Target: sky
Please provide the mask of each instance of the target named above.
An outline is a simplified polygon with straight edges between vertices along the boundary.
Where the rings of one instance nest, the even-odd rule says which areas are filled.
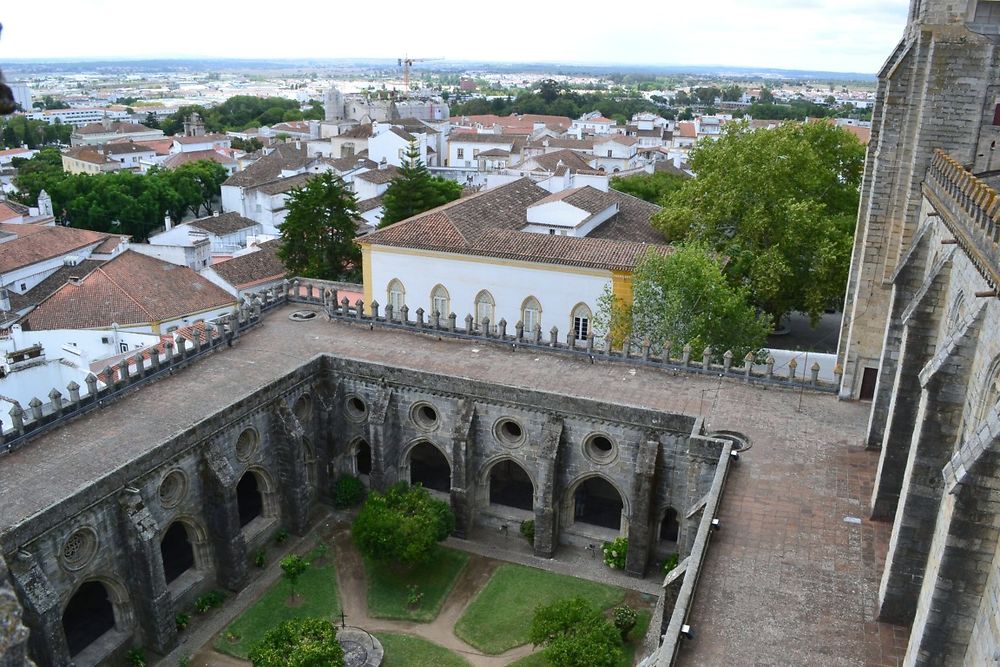
[[[41,3],[24,1],[0,3],[0,60],[70,58],[74,59],[219,57],[228,58],[353,58],[442,57],[452,60],[662,65],[721,65],[847,72],[876,73],[902,36],[909,0],[715,0],[707,2],[672,0],[612,3],[607,0],[481,2],[370,0],[366,2],[299,0],[293,3],[255,0],[124,4],[119,0],[51,0]],[[159,8],[169,8],[172,15],[158,16]]]

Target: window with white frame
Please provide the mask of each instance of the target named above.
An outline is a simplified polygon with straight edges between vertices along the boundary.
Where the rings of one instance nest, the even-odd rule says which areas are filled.
[[[457,159],[464,159],[464,148],[457,148]]]
[[[403,285],[398,279],[394,279],[388,284],[387,291],[387,304],[392,306],[393,312],[393,319],[399,319],[399,310],[405,303],[405,290]]]
[[[431,301],[431,313],[438,312],[441,318],[446,318],[450,312],[450,296],[446,288],[442,285],[438,285],[432,290]]]
[[[475,327],[479,329],[484,319],[488,319],[490,323],[491,329],[495,321],[495,300],[489,291],[483,290],[476,296],[475,305]]]
[[[538,325],[540,325],[541,311],[540,303],[533,297],[528,297],[522,305],[521,318],[525,332],[533,332]]]
[[[590,325],[592,313],[589,307],[585,304],[579,304],[574,309],[572,314],[573,326],[573,331],[575,339],[580,340],[586,340],[590,333]]]

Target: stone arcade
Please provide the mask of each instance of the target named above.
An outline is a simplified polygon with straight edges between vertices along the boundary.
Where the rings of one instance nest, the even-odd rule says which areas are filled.
[[[725,441],[703,436],[701,419],[390,367],[323,355],[279,375],[265,378],[260,388],[236,390],[240,378],[201,377],[196,366],[164,384],[155,384],[86,418],[50,431],[5,457],[0,472],[2,519],[0,547],[10,573],[0,578],[0,597],[9,586],[23,605],[31,656],[44,665],[91,665],[138,642],[162,654],[176,645],[175,613],[213,585],[237,591],[248,583],[248,556],[281,525],[298,535],[309,530],[310,517],[335,475],[355,472],[377,489],[399,480],[419,482],[450,500],[457,516],[457,534],[464,535],[473,524],[517,526],[525,517],[536,520],[535,554],[551,557],[560,542],[595,542],[626,534],[632,545],[626,571],[640,576],[663,548],[689,552],[701,516],[683,517],[710,488]],[[40,464],[47,455],[73,471],[62,484],[40,483],[48,475]],[[23,633],[11,632],[9,655],[23,651]],[[150,411],[163,412],[174,427],[149,422]],[[192,393],[182,407],[177,392]]]

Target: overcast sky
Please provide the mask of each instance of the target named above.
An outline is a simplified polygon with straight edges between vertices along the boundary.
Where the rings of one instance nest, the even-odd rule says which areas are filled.
[[[875,73],[902,35],[909,0],[655,0],[644,2],[518,0],[502,2],[391,0],[300,0],[296,2],[209,0],[197,2],[122,2],[118,0],[6,0],[0,4],[0,20],[4,27],[0,47],[0,61],[24,58],[149,58],[172,57],[284,58],[417,57],[443,56],[451,60],[531,61],[669,65],[726,65]]]

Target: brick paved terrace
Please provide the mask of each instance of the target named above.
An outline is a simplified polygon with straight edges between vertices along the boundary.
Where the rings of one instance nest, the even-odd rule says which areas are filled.
[[[322,353],[467,378],[571,395],[705,417],[711,430],[728,429],[746,433],[754,444],[730,473],[720,515],[722,530],[714,535],[691,615],[695,638],[683,645],[678,662],[685,665],[898,665],[909,630],[875,622],[877,585],[891,525],[868,522],[866,508],[878,455],[860,447],[869,405],[841,402],[828,395],[755,387],[708,377],[673,375],[667,371],[584,360],[484,344],[443,340],[406,333],[321,321],[293,322],[287,316],[298,307],[286,306],[267,315],[260,327],[244,335],[236,347],[227,349],[64,428],[58,429],[4,458],[0,468],[0,532],[58,501],[65,493],[124,467],[153,442],[160,442]]]

